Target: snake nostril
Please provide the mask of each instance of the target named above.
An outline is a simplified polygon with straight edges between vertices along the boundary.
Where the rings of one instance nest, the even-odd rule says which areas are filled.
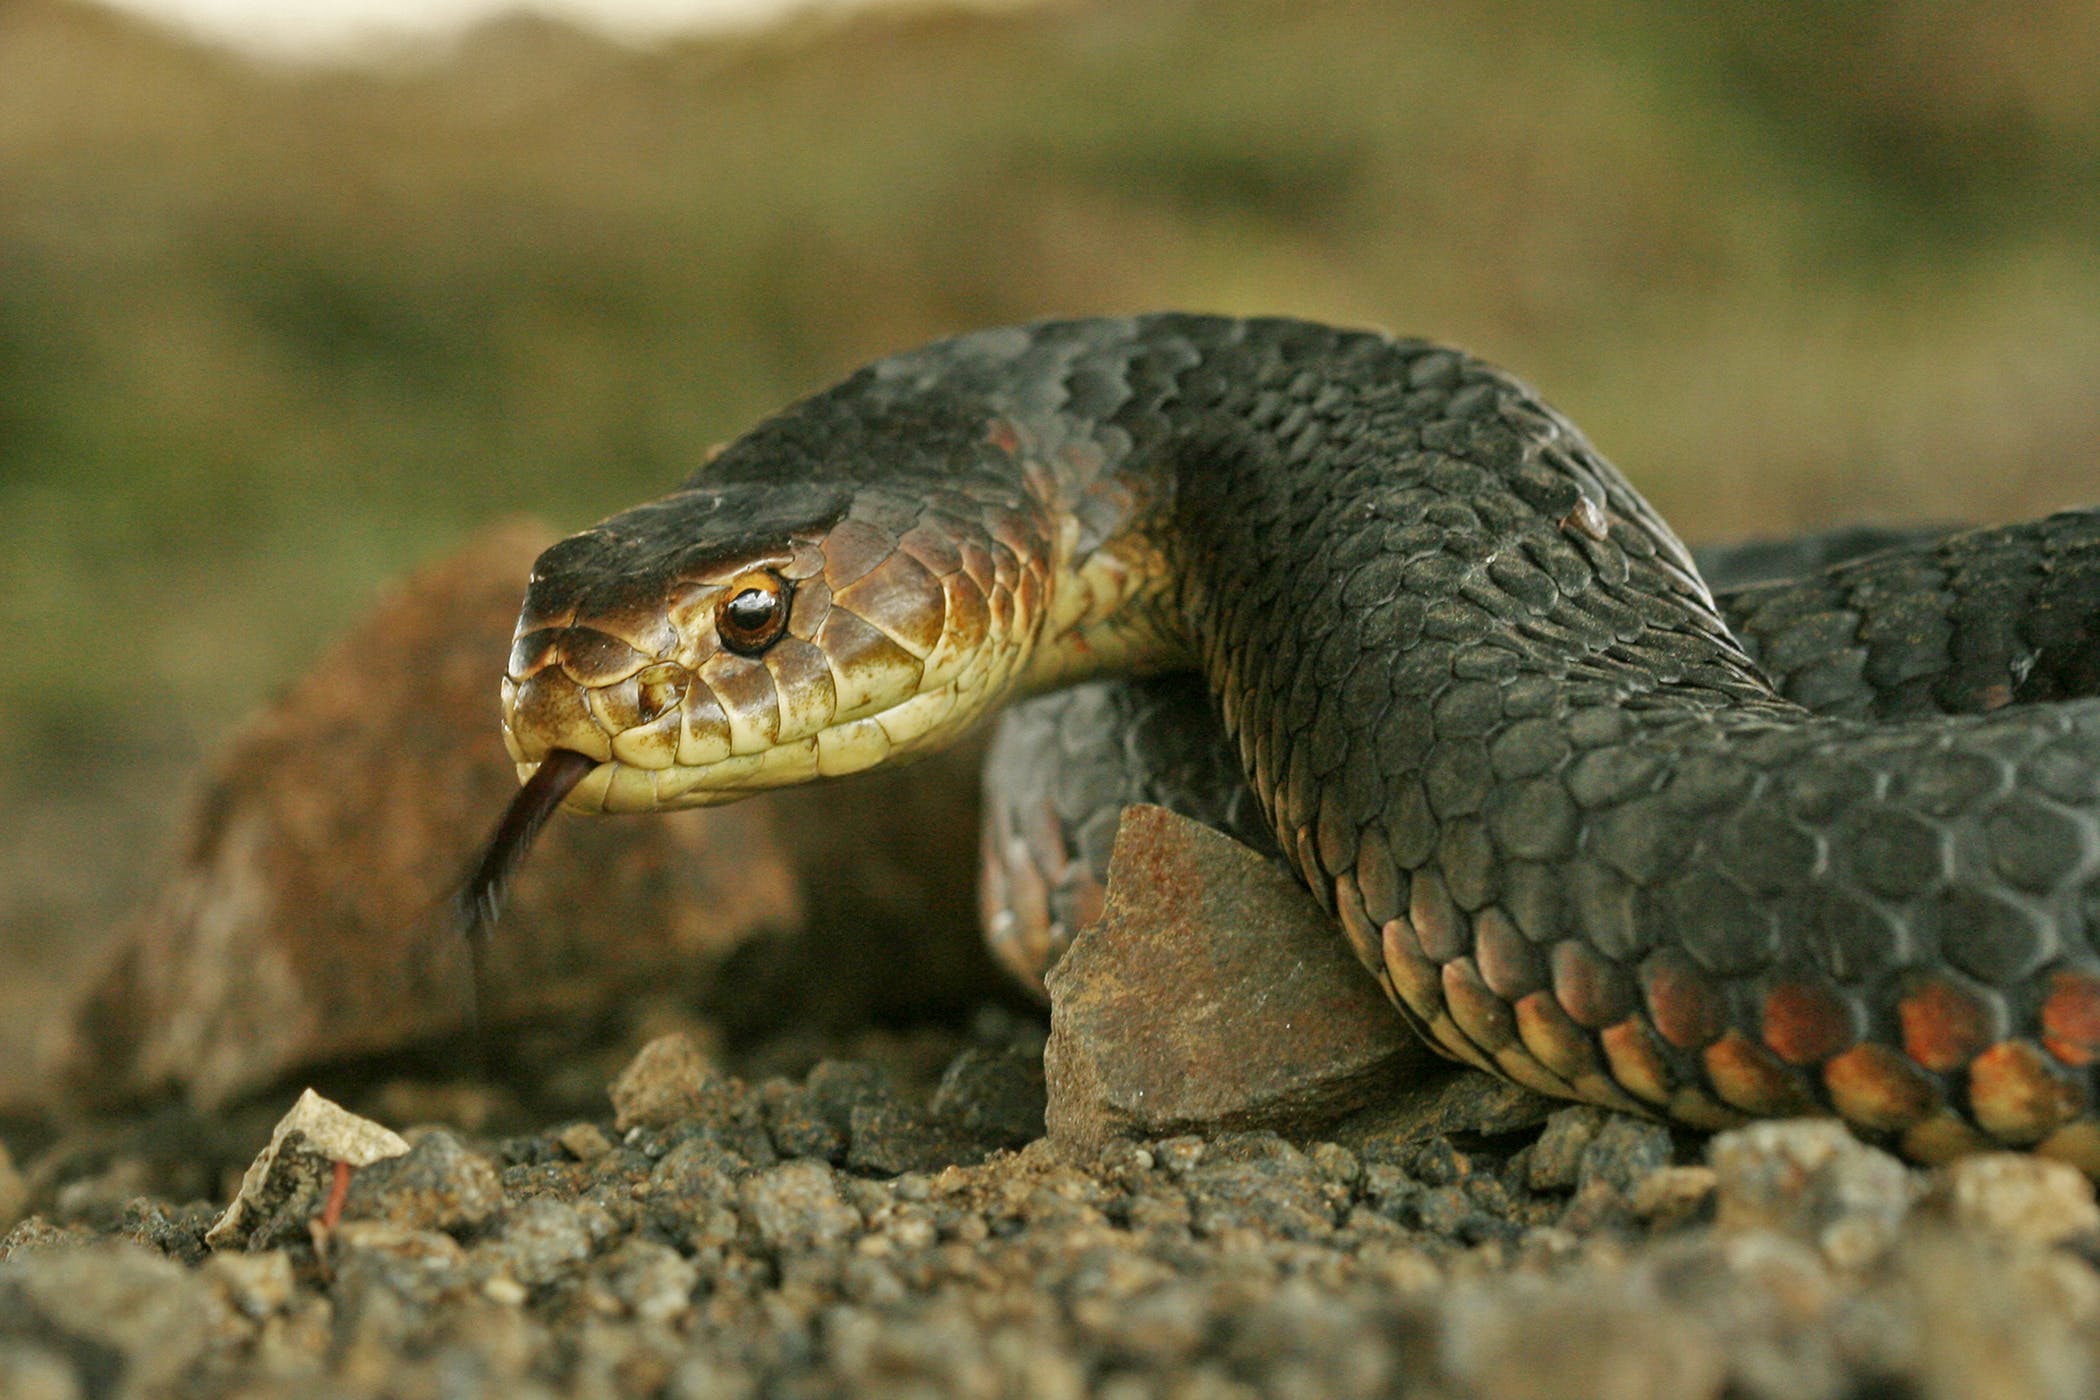
[[[674,663],[666,662],[648,668],[637,675],[637,705],[640,722],[645,724],[676,708],[682,703],[691,678],[685,668]]]
[[[611,754],[606,736],[591,714],[585,691],[569,680],[559,668],[549,667],[513,687],[505,717],[506,727],[521,756],[529,760],[555,747],[580,749],[602,761]]]
[[[540,629],[521,634],[514,641],[507,668],[509,678],[521,682],[533,677],[537,672],[559,659],[561,629]]]

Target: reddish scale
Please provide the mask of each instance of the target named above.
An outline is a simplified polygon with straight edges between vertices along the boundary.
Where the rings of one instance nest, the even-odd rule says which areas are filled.
[[[1598,1032],[1598,1041],[1610,1066],[1613,1078],[1630,1093],[1657,1105],[1668,1104],[1677,1078],[1670,1068],[1663,1043],[1643,1017],[1632,1016]]]
[[[1725,1029],[1725,1005],[1721,995],[1685,954],[1665,948],[1652,955],[1642,967],[1642,981],[1649,1013],[1656,1029],[1667,1042],[1681,1050],[1696,1051],[1713,1042]]]
[[[2070,1066],[2085,1067],[2100,1057],[2100,979],[2082,971],[2060,970],[2048,979],[2048,993],[2040,1010],[2043,1045],[2059,1060]]]
[[[2002,1035],[2002,1017],[1983,999],[1942,976],[1926,975],[1917,980],[1897,1008],[1905,1052],[1923,1068],[1937,1072],[1952,1072],[1961,1069]]]
[[[1763,1012],[1763,1037],[1765,1045],[1784,1062],[1797,1066],[1818,1063],[1850,1047],[1858,1039],[1851,1007],[1827,987],[1811,982],[1794,982],[1777,985],[1766,996]]]

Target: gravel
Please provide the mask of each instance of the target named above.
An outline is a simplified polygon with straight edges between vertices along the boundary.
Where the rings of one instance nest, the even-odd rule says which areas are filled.
[[[408,1152],[355,1169],[333,1226],[317,1221],[334,1164],[294,1141],[276,1171],[309,1173],[244,1235],[208,1249],[203,1237],[228,1201],[162,1199],[155,1183],[194,1179],[144,1147],[90,1154],[55,1144],[15,1176],[29,1212],[0,1241],[0,1395],[31,1400],[108,1396],[646,1396],[693,1400],[781,1395],[1658,1397],[2083,1396],[2100,1389],[2100,1213],[2084,1176],[2038,1159],[1993,1155],[1921,1171],[1823,1121],[1763,1123],[1703,1140],[1588,1107],[1561,1108],[1524,1126],[1439,1132],[1366,1115],[1310,1140],[1261,1131],[1186,1133],[1073,1152],[1042,1139],[1041,1027],[998,1017],[930,1062],[926,1044],[818,1060],[789,1075],[714,1059],[686,1035],[653,1041],[618,1078],[601,1111],[507,1137],[401,1123]],[[216,1162],[230,1195],[239,1159]]]

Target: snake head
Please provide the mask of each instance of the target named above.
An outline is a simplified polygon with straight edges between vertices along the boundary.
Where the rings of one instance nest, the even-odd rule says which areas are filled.
[[[636,811],[723,803],[762,789],[855,771],[946,737],[989,705],[1006,674],[986,640],[993,627],[993,577],[980,578],[928,503],[868,488],[730,482],[687,489],[611,518],[546,550],[534,568],[502,686],[506,742],[524,777],[557,749],[581,753],[597,763],[566,798],[572,808],[594,811]]]

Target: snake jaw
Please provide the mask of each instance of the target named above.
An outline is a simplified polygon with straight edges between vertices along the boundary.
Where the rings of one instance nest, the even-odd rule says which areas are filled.
[[[567,806],[584,811],[628,811],[719,804],[759,791],[852,772],[953,739],[1022,682],[1054,609],[1053,566],[1029,503],[958,494],[936,499],[825,485],[790,489],[770,480],[697,486],[611,519],[551,548],[536,567],[504,685],[505,736],[522,775],[551,750],[573,750],[601,764],[570,793]],[[783,625],[763,636],[725,637],[724,607],[770,578],[787,612]]]

